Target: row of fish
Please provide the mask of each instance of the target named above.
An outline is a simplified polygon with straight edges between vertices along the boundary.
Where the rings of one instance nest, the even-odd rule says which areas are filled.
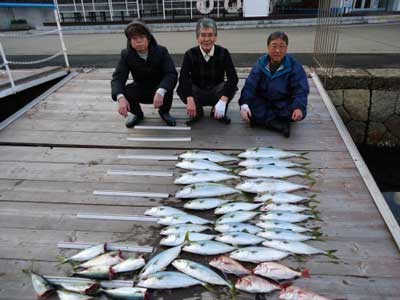
[[[288,193],[309,187],[277,179],[293,176],[304,176],[308,174],[288,168],[303,168],[305,164],[293,163],[282,159],[289,157],[299,157],[303,155],[270,148],[253,148],[238,155],[247,159],[239,162],[239,166],[248,168],[239,172],[234,168],[222,166],[216,163],[240,161],[237,157],[210,151],[189,151],[179,156],[183,159],[176,166],[190,171],[177,178],[174,183],[187,185],[176,193],[176,198],[186,200],[183,206],[186,209],[197,211],[214,209],[214,215],[223,215],[214,220],[205,219],[176,208],[164,206],[151,208],[144,213],[159,218],[158,223],[166,226],[159,233],[164,236],[160,241],[160,245],[173,247],[162,252],[153,258],[159,266],[160,258],[170,251],[182,251],[202,255],[211,255],[230,254],[212,259],[209,264],[226,274],[233,274],[241,277],[236,281],[235,288],[252,293],[268,293],[283,288],[279,285],[268,280],[277,281],[309,276],[308,271],[297,272],[274,261],[296,254],[330,254],[302,242],[318,238],[315,230],[295,224],[317,216],[312,206],[299,205],[300,202],[313,201],[314,196],[306,197]],[[172,265],[179,271],[201,282],[187,281],[179,285],[176,271],[159,271],[147,277],[140,285],[150,288],[156,288],[149,284],[157,282],[157,288],[171,288],[206,283],[217,285],[225,285],[231,288],[232,284],[208,268],[198,263],[182,259],[171,260]],[[280,299],[326,299],[328,299],[296,287],[283,289],[280,294]],[[217,182],[240,178],[240,176],[256,178],[242,181],[233,188]],[[237,261],[256,263],[259,264],[252,270],[247,269]],[[244,201],[247,193],[258,194],[252,202]],[[171,282],[160,282],[170,276],[175,279]],[[259,221],[255,224],[243,222],[251,222],[257,216]],[[203,232],[213,230],[212,235]],[[262,242],[263,246],[256,246]]]

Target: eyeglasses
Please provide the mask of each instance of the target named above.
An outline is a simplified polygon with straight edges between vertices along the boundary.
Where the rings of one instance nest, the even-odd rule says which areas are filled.
[[[287,45],[269,45],[268,48],[270,48],[272,50],[281,50],[281,51],[286,49],[287,47]]]

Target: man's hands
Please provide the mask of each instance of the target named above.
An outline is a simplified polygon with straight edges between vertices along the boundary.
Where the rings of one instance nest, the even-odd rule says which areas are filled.
[[[216,119],[220,119],[224,117],[225,115],[226,107],[228,99],[227,97],[223,96],[221,98],[214,107],[214,118]]]
[[[196,105],[193,97],[187,97],[187,115],[189,115],[189,117],[196,117]]]
[[[303,114],[301,110],[299,109],[295,109],[292,114],[292,120],[295,121],[299,121],[303,118]]]
[[[240,108],[240,113],[242,118],[246,123],[250,123],[252,116],[251,112],[248,105],[246,104],[242,104]]]
[[[164,96],[163,96],[157,92],[156,92],[154,96],[153,101],[154,108],[160,108],[163,104],[163,102]]]
[[[127,117],[128,116],[128,112],[130,112],[130,106],[128,100],[123,96],[122,96],[118,99],[118,103],[119,107],[118,110],[119,114],[123,116],[123,117]]]

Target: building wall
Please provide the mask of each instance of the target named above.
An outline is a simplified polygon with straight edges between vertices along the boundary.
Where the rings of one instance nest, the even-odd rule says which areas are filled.
[[[10,21],[13,19],[23,19],[27,20],[29,25],[32,27],[42,26],[44,22],[54,22],[54,17],[53,10],[45,8],[46,9],[40,8],[0,8],[0,30],[8,30],[10,27]]]

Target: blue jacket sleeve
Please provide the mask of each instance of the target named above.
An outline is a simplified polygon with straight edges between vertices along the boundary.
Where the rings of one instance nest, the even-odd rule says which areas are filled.
[[[301,109],[302,113],[305,118],[307,111],[307,106],[309,90],[309,86],[306,73],[303,68],[299,63],[294,65],[293,73],[290,84],[291,85],[293,102],[292,103],[292,110]]]
[[[261,72],[259,69],[258,63],[256,63],[252,68],[251,72],[250,73],[245,82],[245,84],[243,88],[242,87],[241,95],[239,101],[239,106],[243,105],[244,104],[248,104],[248,105],[254,100],[256,96],[256,92],[259,81],[260,80]]]

